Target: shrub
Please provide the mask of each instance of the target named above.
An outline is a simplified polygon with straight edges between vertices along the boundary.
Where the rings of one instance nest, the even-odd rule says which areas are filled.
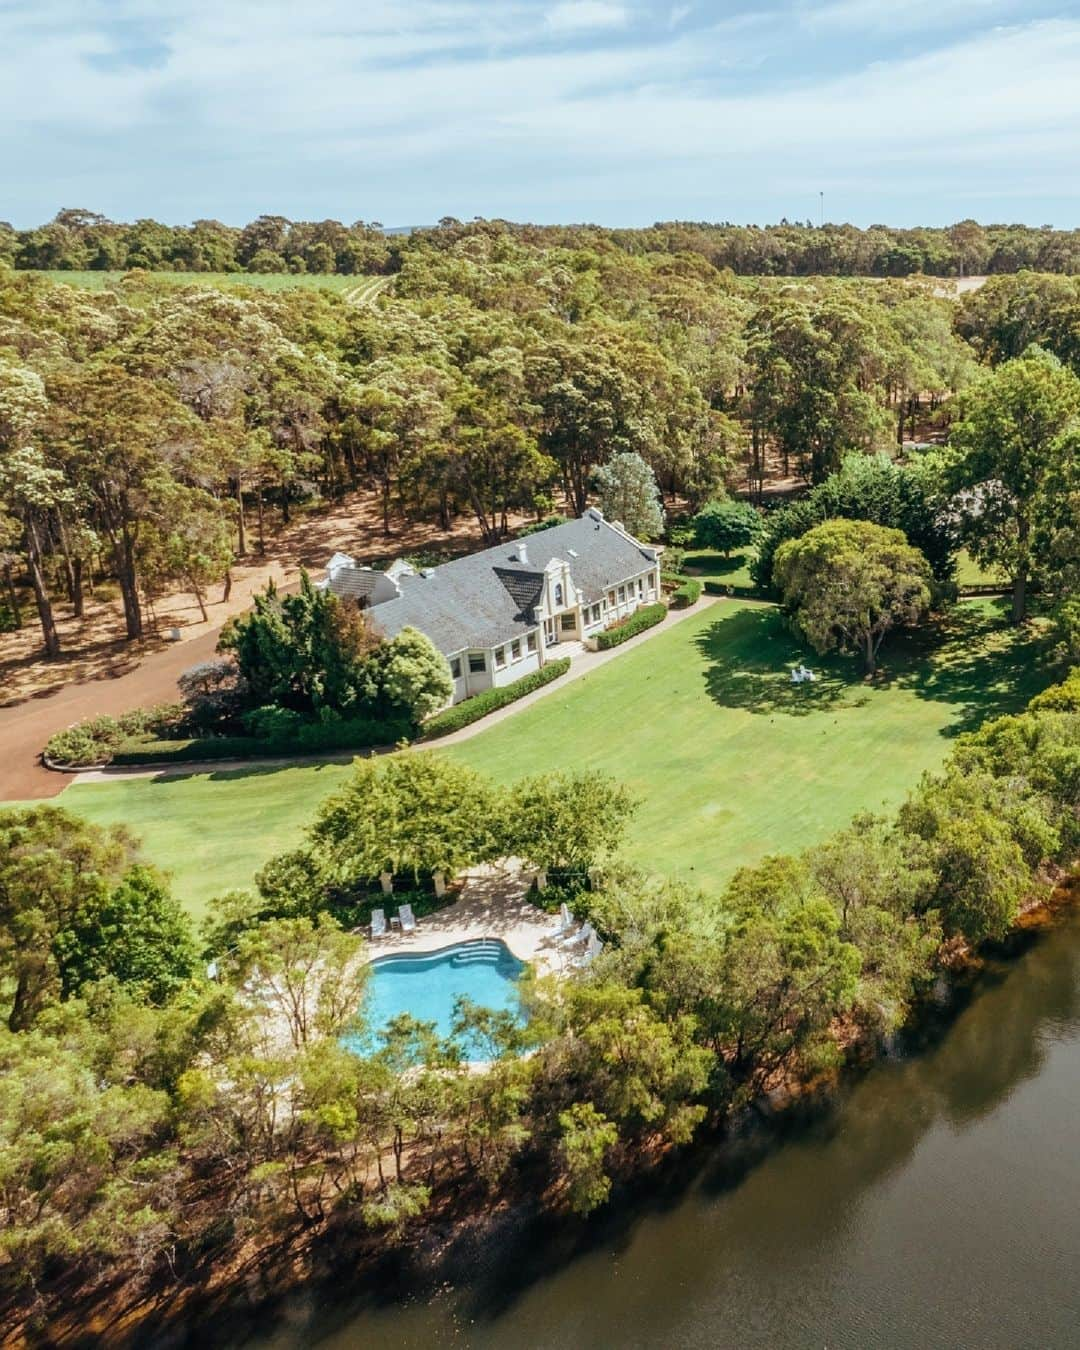
[[[209,761],[282,756],[340,750],[359,750],[394,745],[410,738],[415,728],[406,722],[393,720],[342,719],[338,721],[300,723],[290,734],[278,737],[220,736],[169,741],[155,740],[125,742],[113,755],[112,763],[122,765]]]
[[[728,559],[734,549],[747,546],[753,543],[761,531],[762,521],[760,515],[750,503],[734,500],[721,500],[708,503],[693,519],[695,541],[699,547],[718,550]]]
[[[673,592],[670,598],[670,606],[674,609],[688,608],[697,602],[702,592],[702,583],[694,578],[685,578]]]
[[[161,737],[178,733],[183,726],[184,708],[177,704],[164,704],[153,708],[132,710],[118,718],[103,716],[90,719],[55,734],[49,740],[44,749],[45,758],[57,764],[81,767],[111,762],[114,754],[124,743],[136,737],[154,736]]]
[[[661,622],[667,613],[667,606],[658,602],[638,609],[626,619],[614,627],[606,630],[597,636],[597,645],[600,650],[606,650],[619,645],[636,635]]]
[[[266,705],[252,710],[244,715],[241,720],[245,731],[252,737],[262,740],[280,741],[293,739],[297,734],[303,722],[301,715],[295,711],[274,705]]]
[[[107,762],[111,752],[96,741],[84,728],[77,726],[63,730],[50,738],[45,747],[45,757],[53,762],[78,767],[82,767]]]
[[[208,731],[218,731],[238,722],[240,715],[250,703],[250,691],[235,661],[227,657],[202,662],[182,673],[178,680],[181,695],[188,710],[187,720],[193,728]]]
[[[422,735],[425,740],[449,734],[466,726],[495,710],[508,704],[546,685],[567,672],[570,666],[570,658],[560,658],[549,662],[539,670],[508,685],[487,690],[429,719],[423,724]]]
[[[554,514],[546,517],[539,521],[525,525],[518,532],[518,538],[526,537],[550,528],[567,523],[570,519],[564,515]]]
[[[1074,667],[1067,678],[1062,682],[1051,687],[1034,697],[1027,705],[1031,711],[1051,711],[1080,713],[1080,667]]]

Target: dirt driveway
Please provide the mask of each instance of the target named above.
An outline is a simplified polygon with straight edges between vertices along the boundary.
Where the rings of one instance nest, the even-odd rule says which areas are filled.
[[[53,733],[77,721],[100,714],[117,715],[136,707],[176,700],[178,696],[177,677],[188,668],[214,655],[219,630],[215,629],[155,652],[134,664],[119,657],[111,672],[88,682],[68,685],[58,691],[0,709],[0,801],[53,797],[74,780],[68,776],[45,769],[39,762],[40,749]]]

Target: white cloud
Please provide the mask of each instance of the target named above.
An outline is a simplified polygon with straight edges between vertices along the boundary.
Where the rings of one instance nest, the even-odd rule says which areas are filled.
[[[848,31],[873,30],[885,32],[915,32],[946,28],[974,21],[992,19],[1009,11],[1022,9],[1023,0],[825,0],[825,3],[802,3],[798,8],[799,19],[805,28],[812,29]]]
[[[791,18],[746,13],[710,27],[667,28],[670,3],[656,3],[652,29],[595,28],[587,45],[572,40],[581,29],[548,27],[558,9],[628,12],[614,5],[560,5],[480,0],[365,0],[312,0],[302,8],[277,0],[191,0],[163,20],[160,0],[28,0],[26,9],[0,4],[0,160],[5,166],[3,215],[28,225],[74,203],[119,216],[157,214],[177,221],[207,214],[240,221],[262,210],[416,223],[447,213],[640,221],[682,215],[765,219],[814,211],[818,186],[827,189],[827,212],[863,219],[959,218],[991,200],[1014,218],[1055,219],[1078,190],[1067,170],[1080,154],[1080,18],[990,29],[904,59],[892,59],[893,42],[882,38],[878,64],[831,61],[829,76],[814,66],[806,30],[781,65]],[[108,67],[89,59],[135,41],[118,16],[166,53],[153,64]],[[874,0],[831,0],[830,9],[857,4],[868,15]],[[830,33],[830,57],[843,52]]]
[[[628,19],[627,11],[622,5],[610,3],[605,0],[563,0],[547,11],[545,18],[546,27],[556,32],[568,33],[624,27]]]

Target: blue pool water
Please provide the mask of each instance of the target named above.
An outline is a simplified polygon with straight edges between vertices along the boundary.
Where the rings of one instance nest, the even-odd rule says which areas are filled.
[[[485,1009],[520,1013],[517,983],[524,966],[499,939],[483,939],[459,944],[429,953],[382,957],[373,962],[363,1014],[371,1032],[378,1032],[393,1018],[405,1012],[419,1020],[434,1023],[438,1035],[450,1036],[455,1003],[463,995]],[[465,1044],[465,1057],[480,1057],[479,1047]]]

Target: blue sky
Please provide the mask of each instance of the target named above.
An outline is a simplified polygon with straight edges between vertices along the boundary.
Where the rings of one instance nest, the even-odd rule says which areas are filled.
[[[829,220],[941,224],[964,218],[1080,225],[1080,0],[777,0],[776,4],[698,0],[189,0],[183,7],[158,0],[0,0],[0,217],[22,227],[49,219],[60,207],[85,207],[121,220],[150,215],[176,223],[207,216],[239,224],[264,211],[302,218],[377,219],[388,225],[429,223],[444,215],[637,225],[672,218],[749,221],[816,218],[821,190]]]

